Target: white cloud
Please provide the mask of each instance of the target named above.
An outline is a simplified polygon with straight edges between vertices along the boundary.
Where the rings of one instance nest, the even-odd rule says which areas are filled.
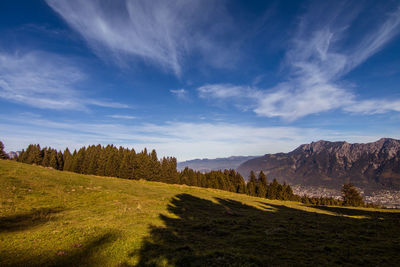
[[[362,100],[364,101],[359,101],[354,105],[350,105],[344,108],[344,110],[355,113],[368,114],[379,114],[386,113],[390,111],[395,111],[400,112],[400,100]]]
[[[389,14],[388,18],[376,30],[365,36],[358,46],[353,52],[350,56],[352,62],[348,65],[350,70],[363,62],[380,50],[387,43],[400,32],[400,5],[393,12]]]
[[[230,20],[227,16],[222,1],[165,1],[161,0],[145,1],[88,1],[70,0],[66,1],[46,0],[50,7],[54,10],[75,30],[80,33],[99,56],[103,58],[109,58],[110,54],[114,61],[124,64],[127,56],[137,57],[155,64],[167,70],[172,71],[179,76],[182,72],[182,67],[185,58],[191,51],[199,51],[204,58],[210,63],[216,65],[227,61],[229,57],[224,58],[226,49],[222,49],[223,46],[219,45],[215,37],[227,31]]]
[[[86,76],[71,60],[54,54],[40,51],[33,51],[24,53],[8,53],[0,52],[0,97],[13,102],[20,103],[42,109],[67,110],[87,110],[87,106],[92,105],[97,106],[117,108],[127,108],[127,105],[109,101],[87,98],[79,89],[79,83],[85,80]]]
[[[127,119],[129,120],[137,118],[135,116],[125,115],[113,114],[115,115],[109,115],[108,117],[116,119]]]
[[[238,103],[249,102],[248,104],[257,115],[269,117],[280,117],[286,120],[291,121],[308,115],[336,109],[341,109],[348,112],[370,114],[392,111],[399,111],[399,99],[391,100],[381,100],[377,99],[364,101],[358,100],[355,94],[342,82],[343,76],[355,68],[384,47],[400,30],[400,6],[384,20],[382,24],[362,37],[360,42],[354,44],[354,48],[346,49],[339,47],[338,42],[343,39],[347,25],[353,20],[358,13],[344,4],[333,7],[325,6],[325,9],[313,9],[301,18],[298,31],[291,43],[285,57],[284,65],[288,72],[286,80],[269,89],[265,89],[227,84],[209,84],[198,88],[199,97],[219,100],[230,99]],[[322,20],[320,14],[324,14]]]
[[[210,84],[199,87],[198,90],[197,88],[200,97],[205,98],[209,97],[214,98],[221,99],[230,98],[241,97],[245,97],[249,96],[251,97],[254,91],[251,87],[247,88],[243,86],[237,86],[230,84]]]
[[[187,99],[187,92],[186,90],[182,88],[183,89],[171,90],[170,91],[171,93],[175,95],[178,99],[184,100]]]
[[[338,132],[314,128],[280,127],[266,127],[241,124],[215,123],[167,122],[159,125],[151,124],[142,124],[130,125],[115,123],[86,123],[71,121],[55,121],[47,120],[25,114],[24,117],[15,116],[12,120],[4,116],[0,118],[0,126],[2,130],[2,138],[8,150],[17,150],[25,147],[31,143],[39,143],[44,146],[51,146],[61,150],[68,146],[73,149],[92,144],[112,144],[130,147],[140,150],[145,147],[157,150],[159,156],[175,156],[180,160],[206,157],[210,158],[223,157],[234,155],[261,155],[266,153],[287,152],[302,144],[321,139],[330,140],[345,140],[351,142],[375,141],[382,136],[366,136],[362,134],[347,132]]]

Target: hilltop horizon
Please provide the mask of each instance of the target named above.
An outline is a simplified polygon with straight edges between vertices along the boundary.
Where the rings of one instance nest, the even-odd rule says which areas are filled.
[[[287,3],[274,1],[167,1],[105,1],[7,0],[1,2],[0,33],[4,42],[0,44],[0,138],[6,145],[7,152],[19,150],[33,143],[45,144],[58,149],[69,147],[73,149],[92,144],[114,144],[118,146],[156,149],[160,156],[175,155],[180,161],[199,158],[217,158],[235,155],[261,155],[266,153],[289,152],[299,145],[316,140],[344,140],[348,142],[369,142],[384,136],[400,139],[400,96],[399,92],[400,36],[400,4],[396,1],[326,1],[304,0]]]

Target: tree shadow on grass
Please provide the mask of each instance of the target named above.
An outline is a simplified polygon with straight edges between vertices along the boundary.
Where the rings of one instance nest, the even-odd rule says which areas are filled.
[[[216,198],[217,203],[187,194],[178,194],[168,206],[168,210],[174,217],[159,215],[166,227],[151,227],[149,236],[145,238],[140,249],[131,253],[130,256],[139,258],[137,266],[281,266],[337,265],[396,265],[400,260],[400,241],[399,236],[400,224],[387,224],[386,220],[357,219],[309,212],[277,205],[264,204],[266,209],[253,207],[233,200]],[[398,214],[390,214],[394,216],[398,219]]]
[[[67,250],[61,250],[46,258],[41,255],[34,256],[36,255],[24,256],[27,254],[29,255],[29,252],[25,251],[16,252],[22,257],[11,257],[9,252],[3,252],[0,255],[0,265],[3,266],[103,266],[106,261],[104,258],[99,256],[99,252],[119,237],[118,233],[111,231],[94,236],[88,239],[84,242],[75,247],[71,246],[71,248]],[[15,251],[12,255],[16,255]]]
[[[28,229],[44,224],[53,219],[55,219],[54,215],[65,210],[59,206],[54,208],[45,208],[35,209],[29,212],[19,214],[15,215],[0,217],[0,233],[5,232],[9,232],[20,231]]]
[[[326,211],[333,212],[339,215],[354,216],[363,216],[368,217],[372,219],[383,218],[391,219],[395,218],[400,219],[400,213],[392,213],[389,209],[388,212],[376,211],[372,211],[350,207],[342,207],[320,206],[311,206],[314,208]]]

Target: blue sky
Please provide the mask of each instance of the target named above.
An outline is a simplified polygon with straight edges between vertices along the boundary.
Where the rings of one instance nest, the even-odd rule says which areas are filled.
[[[160,156],[176,156],[179,160],[222,157],[234,155],[261,155],[266,153],[287,152],[301,144],[322,139],[334,141],[363,142],[374,141],[382,137],[400,138],[400,1],[394,1],[179,1],[101,1],[57,0],[35,1],[0,1],[0,138],[5,144],[7,151],[19,150],[32,143],[63,149],[67,147],[76,148],[91,144],[111,144],[133,147],[138,150],[155,148]]]

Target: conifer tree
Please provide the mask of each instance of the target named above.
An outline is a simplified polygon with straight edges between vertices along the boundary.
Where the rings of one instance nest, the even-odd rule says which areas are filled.
[[[264,171],[260,171],[259,176],[258,174],[257,187],[257,196],[265,198],[266,196],[268,184],[267,186],[267,180],[266,175],[262,172]]]
[[[246,194],[247,190],[245,182],[242,176],[238,173],[237,172],[235,176],[236,184],[236,192],[239,193]]]
[[[58,170],[63,170],[64,166],[63,155],[61,151],[60,150],[57,154],[57,160],[58,166]]]
[[[161,179],[161,165],[158,159],[156,151],[153,149],[150,154],[149,170],[150,174],[148,178],[148,180],[156,181],[160,181]]]
[[[80,171],[80,163],[83,158],[82,155],[82,148],[77,152],[75,149],[74,152],[72,154],[71,167],[70,171],[79,173]],[[81,152],[80,154],[79,152],[80,150]],[[79,153],[79,157],[78,154],[78,152]]]
[[[145,147],[144,150],[142,152],[138,153],[136,158],[135,165],[135,175],[137,178],[138,179],[143,179],[148,180],[150,175],[151,175],[150,166],[150,157],[147,152],[147,150]]]
[[[42,156],[41,152],[40,145],[36,144],[38,145],[29,145],[26,152],[26,160],[25,162],[29,164],[33,164],[40,165],[43,159]]]
[[[279,184],[276,179],[273,179],[273,182],[268,186],[267,193],[267,198],[272,199],[277,199],[278,195],[278,190]]]
[[[4,145],[0,140],[0,159],[8,159],[8,155],[5,153],[4,149]]]
[[[252,196],[256,196],[256,186],[257,182],[256,177],[253,171],[251,171],[250,174],[249,178],[249,182],[247,184],[247,193]]]
[[[361,195],[360,194],[353,184],[349,183],[348,184],[344,184],[342,188],[343,204],[347,206],[364,206],[364,202]]]
[[[171,183],[177,184],[179,181],[179,179],[177,169],[177,159],[174,157],[169,157],[167,158],[168,160],[168,179],[169,179]]]
[[[107,155],[106,150],[104,147],[100,147],[98,150],[99,154],[97,163],[97,167],[96,174],[100,176],[105,176],[106,174],[106,170]]]
[[[105,167],[105,175],[108,176],[116,177],[118,173],[119,166],[118,161],[118,150],[112,145],[110,145],[106,147],[106,157],[107,159]]]
[[[46,148],[48,147],[46,147],[42,149],[41,154],[43,155],[43,159],[42,160],[41,165],[47,167],[50,165],[50,151]]]
[[[58,169],[57,152],[56,150],[52,149],[51,149],[49,157],[50,158],[49,162],[49,166],[53,168],[54,169]]]
[[[26,163],[24,160],[25,151],[23,148],[22,150],[19,154],[16,159],[19,163],[20,162]]]
[[[63,170],[68,171],[72,171],[72,156],[69,149],[67,147],[64,151],[63,156],[64,167]]]
[[[123,153],[123,158],[121,162],[121,164],[119,168],[119,177],[128,179],[132,179],[133,177],[133,170],[134,164],[133,166],[132,155],[128,148],[127,151],[126,149]]]

